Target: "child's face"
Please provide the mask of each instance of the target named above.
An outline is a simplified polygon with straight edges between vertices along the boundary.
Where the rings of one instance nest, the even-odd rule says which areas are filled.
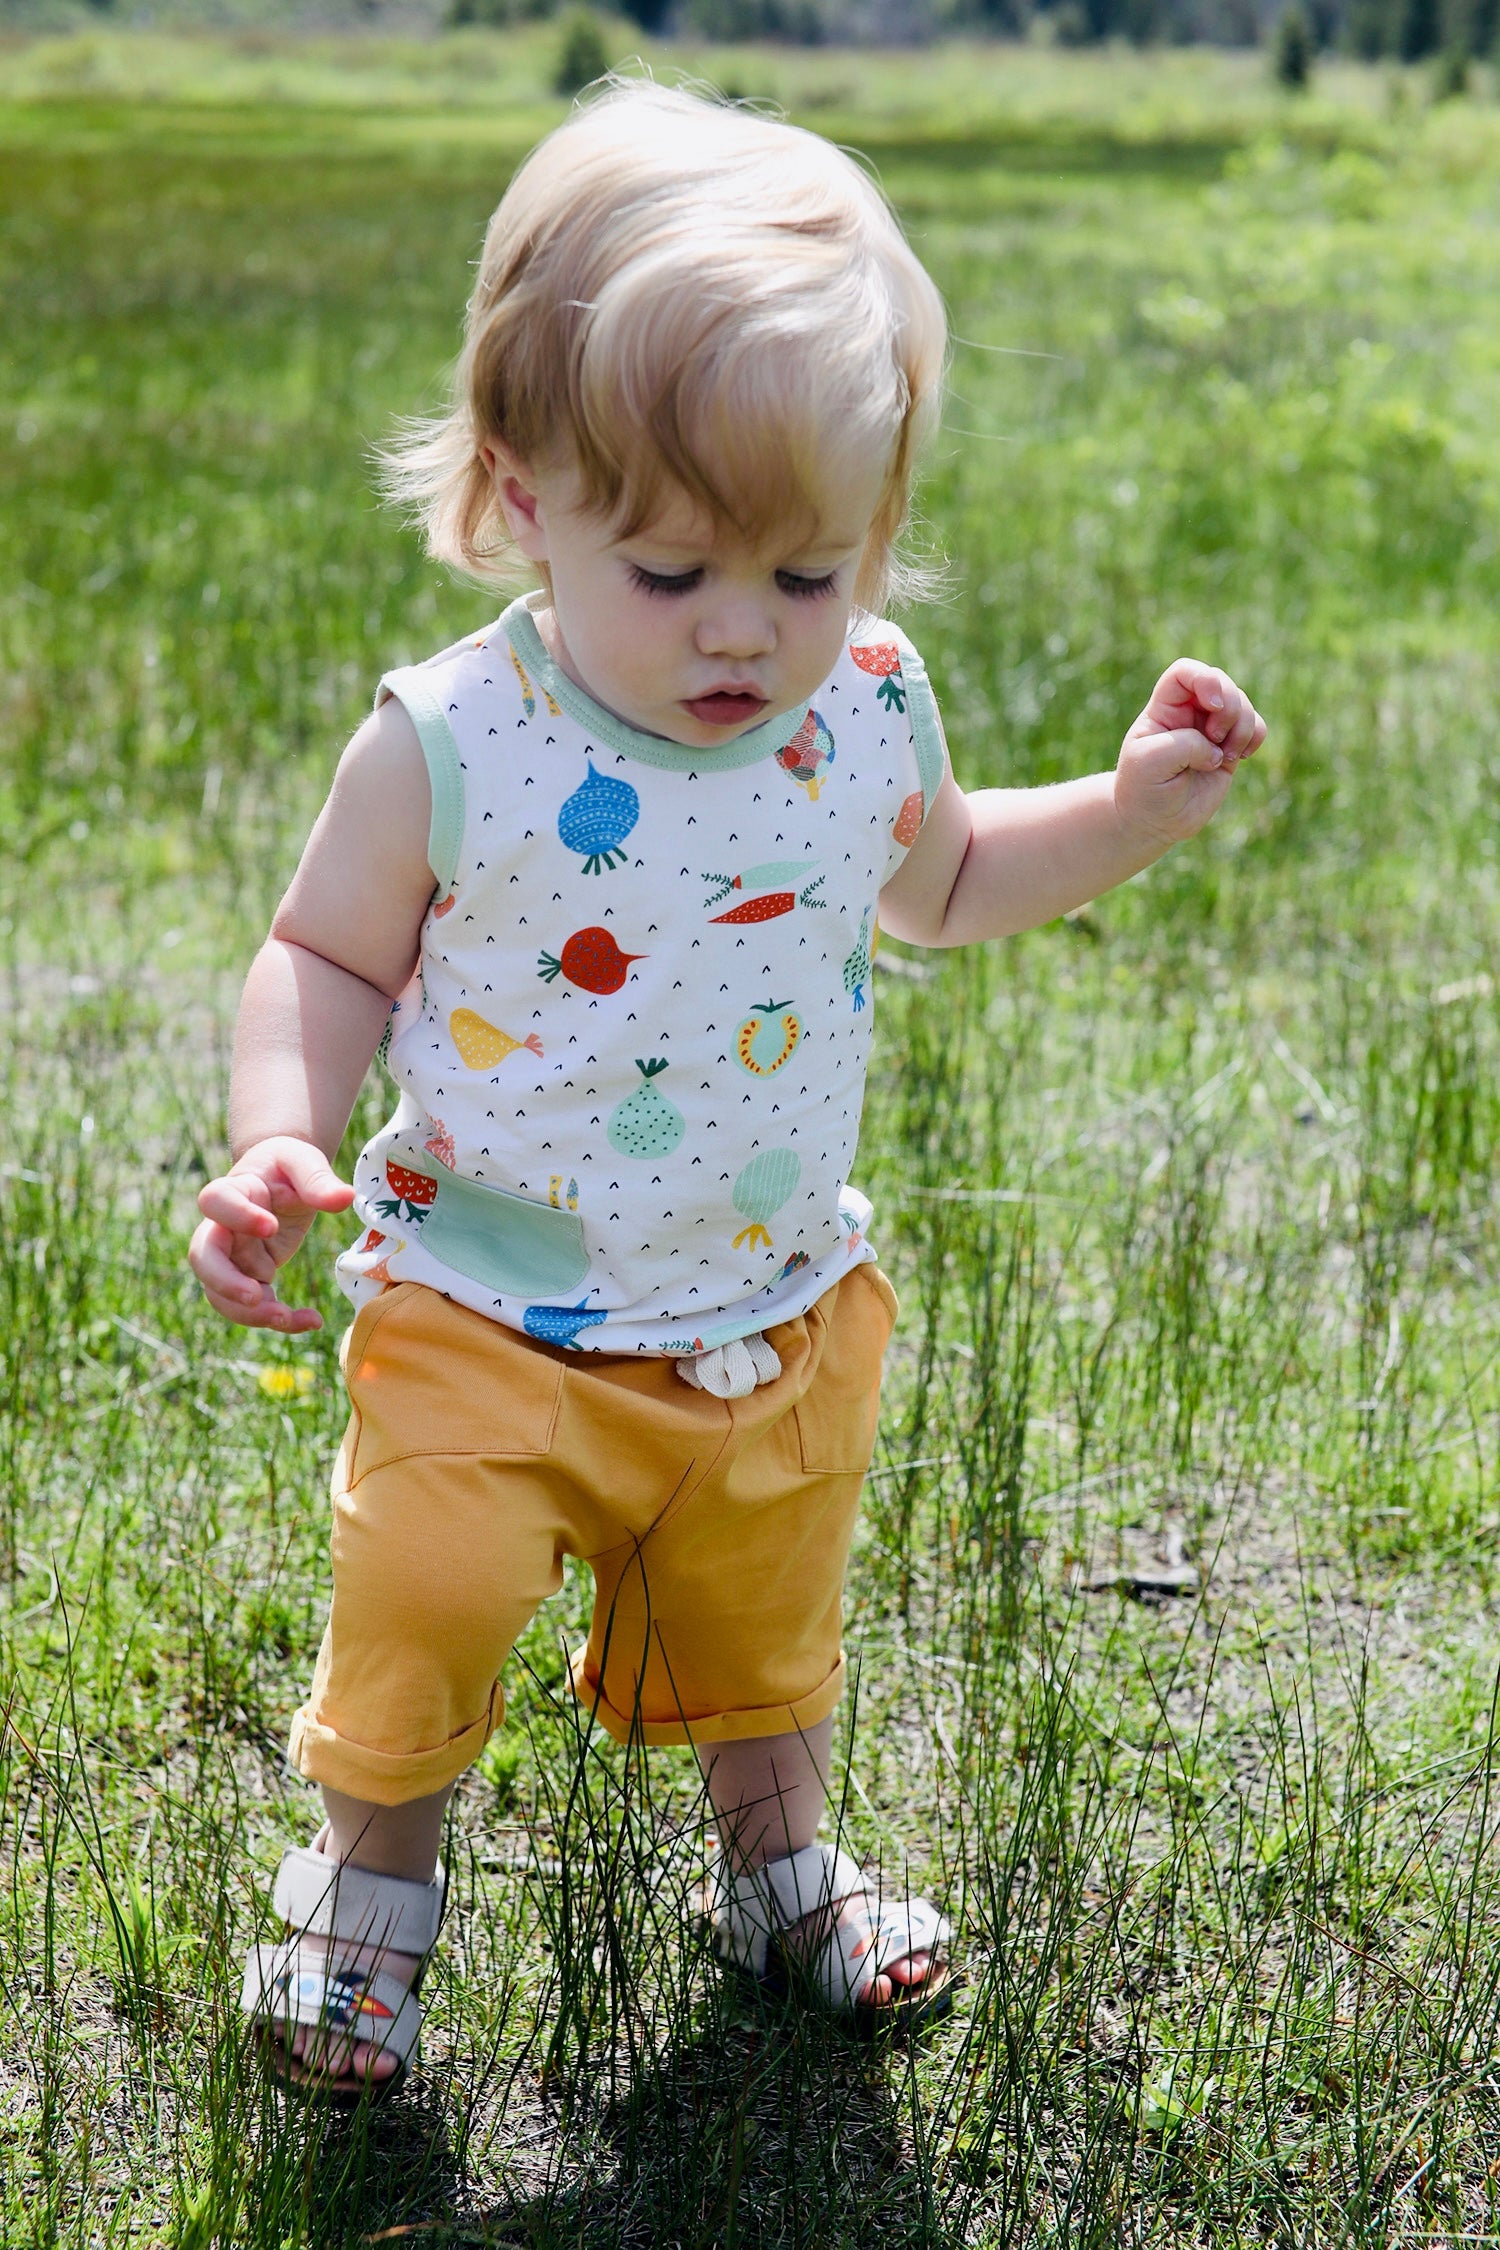
[[[844,494],[838,519],[819,529],[808,543],[758,551],[713,524],[686,495],[678,495],[645,531],[624,540],[579,504],[572,475],[509,473],[502,462],[495,471],[502,504],[522,552],[548,569],[552,607],[537,620],[554,656],[571,677],[601,704],[636,728],[693,747],[715,747],[808,700],[838,660],[852,606],[854,580],[881,489],[879,473]]]

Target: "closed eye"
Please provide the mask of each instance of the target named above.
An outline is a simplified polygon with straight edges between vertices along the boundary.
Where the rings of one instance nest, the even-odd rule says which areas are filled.
[[[630,564],[631,582],[640,590],[651,595],[669,595],[685,593],[698,585],[704,574],[699,567],[677,574],[655,572],[636,564]]]
[[[786,571],[778,571],[776,575],[778,586],[783,593],[796,597],[817,598],[829,595],[834,591],[837,580],[837,571],[831,571],[820,576],[806,576]]]

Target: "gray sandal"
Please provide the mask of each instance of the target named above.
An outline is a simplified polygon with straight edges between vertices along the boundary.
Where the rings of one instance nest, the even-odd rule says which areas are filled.
[[[262,2034],[287,2042],[298,2027],[316,2028],[397,2056],[396,2071],[380,2079],[301,2071],[296,2080],[336,2100],[379,2099],[395,2091],[406,2075],[424,2017],[418,1997],[425,1957],[410,1988],[378,1963],[391,1950],[426,1957],[433,1950],[442,1917],[445,1885],[441,1871],[427,1884],[376,1873],[331,1859],[314,1846],[289,1848],[282,1857],[272,1901],[291,1932],[280,1944],[255,1946],[247,1959],[241,1997],[241,2009]],[[339,1946],[379,1948],[374,1962],[340,1958]],[[303,1949],[302,1940],[310,1935],[332,1941],[326,1955]]]

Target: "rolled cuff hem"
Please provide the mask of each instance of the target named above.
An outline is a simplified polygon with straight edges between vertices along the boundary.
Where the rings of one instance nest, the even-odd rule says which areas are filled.
[[[588,1676],[586,1646],[575,1653],[569,1662],[569,1684],[582,1709],[620,1743],[640,1742],[649,1747],[701,1747],[717,1742],[765,1738],[805,1731],[829,1715],[842,1698],[847,1667],[842,1652],[833,1671],[813,1692],[793,1702],[695,1717],[658,1720],[620,1712],[607,1701],[599,1684]]]
[[[504,1700],[496,1685],[486,1715],[433,1749],[390,1754],[344,1738],[316,1719],[306,1705],[294,1715],[288,1749],[290,1764],[307,1780],[331,1787],[369,1804],[394,1805],[432,1794],[451,1784],[475,1762],[504,1717]]]

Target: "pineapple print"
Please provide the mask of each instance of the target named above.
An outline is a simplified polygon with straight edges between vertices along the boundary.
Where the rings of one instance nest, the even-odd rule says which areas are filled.
[[[673,1154],[686,1133],[686,1122],[680,1110],[659,1091],[653,1081],[670,1066],[665,1058],[635,1061],[645,1083],[616,1106],[608,1121],[607,1136],[610,1145],[620,1154],[641,1160]]]
[[[871,974],[872,951],[869,940],[870,936],[871,915],[868,907],[862,917],[858,939],[843,967],[844,988],[851,993],[855,1012],[862,1010],[866,1004],[864,987]]]

